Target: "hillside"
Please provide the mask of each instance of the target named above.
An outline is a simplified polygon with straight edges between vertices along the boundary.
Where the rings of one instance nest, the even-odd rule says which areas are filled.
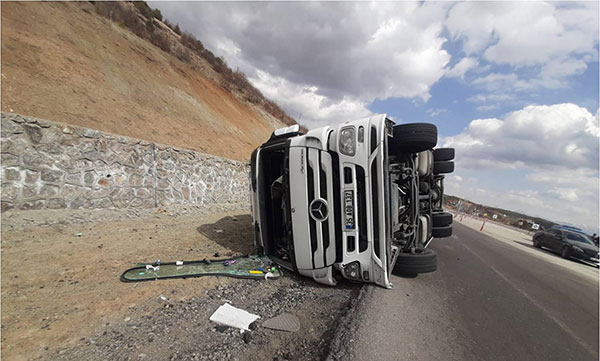
[[[113,21],[99,14],[98,6],[89,3],[25,2],[1,2],[2,50],[2,111],[13,112],[200,151],[239,160],[248,160],[252,150],[267,139],[272,130],[285,125],[268,112],[265,102],[254,104],[239,94],[233,94],[222,86],[222,76],[206,60],[191,53],[175,56],[133,33],[123,22]],[[155,21],[164,33],[169,42],[175,43],[181,37],[160,21]],[[127,2],[118,6],[134,6]]]

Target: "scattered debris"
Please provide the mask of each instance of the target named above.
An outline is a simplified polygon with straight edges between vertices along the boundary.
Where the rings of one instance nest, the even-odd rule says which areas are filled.
[[[221,229],[215,229],[215,231],[214,229],[215,233],[221,233],[224,231]]]
[[[244,310],[234,307],[227,303],[225,303],[218,308],[210,317],[209,320],[219,324],[237,328],[243,331],[250,331],[249,326],[252,323],[257,320],[260,316],[252,314]]]
[[[147,270],[151,269],[156,272],[157,271],[160,269],[160,266],[157,266],[147,265],[145,266]]]
[[[230,260],[227,260],[223,262],[224,267],[225,266],[229,266],[236,263],[236,260],[234,259]]]
[[[264,322],[263,321],[262,326],[266,328],[291,332],[296,332],[300,330],[300,323],[298,317],[288,313],[283,313]]]
[[[176,261],[176,265],[179,266],[183,265],[183,261]]]
[[[78,233],[74,233],[73,236],[77,237],[81,237],[83,234],[80,232],[76,232]]]

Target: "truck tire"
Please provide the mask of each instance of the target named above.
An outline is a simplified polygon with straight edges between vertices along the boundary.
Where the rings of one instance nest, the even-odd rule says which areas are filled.
[[[434,272],[437,268],[437,255],[432,249],[424,249],[422,252],[413,254],[407,253],[399,253],[397,260],[392,273],[396,275],[402,275],[423,273]]]
[[[389,149],[393,154],[404,153],[416,153],[430,149],[432,149],[437,143],[437,128],[434,124],[424,123],[411,123],[409,124],[401,124],[393,127],[393,137],[389,141]]]
[[[441,174],[452,173],[454,170],[454,162],[450,161],[435,161],[433,165],[433,170],[434,174]]]
[[[447,226],[451,224],[452,224],[453,217],[452,214],[445,212],[441,212],[443,213],[436,213],[432,214],[432,226],[434,227],[438,227]]]
[[[455,157],[455,149],[453,148],[438,148],[433,150],[434,161],[449,161],[454,159]]]
[[[452,234],[452,227],[450,226],[442,226],[438,227],[434,226],[433,228],[432,226],[432,236],[435,238],[443,238],[450,237]]]

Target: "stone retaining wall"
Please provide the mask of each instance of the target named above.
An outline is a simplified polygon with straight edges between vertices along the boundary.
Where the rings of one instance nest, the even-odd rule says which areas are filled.
[[[43,209],[76,208],[95,209],[99,208],[156,207],[178,204],[215,205],[237,208],[248,207],[248,164],[219,157],[102,132],[9,113],[1,113],[1,210],[16,209]]]

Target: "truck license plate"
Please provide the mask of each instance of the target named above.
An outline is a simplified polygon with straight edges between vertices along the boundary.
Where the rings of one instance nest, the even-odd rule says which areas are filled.
[[[345,191],[344,194],[344,198],[345,220],[345,228],[348,229],[354,229],[355,227],[354,216],[354,195],[353,191]]]

